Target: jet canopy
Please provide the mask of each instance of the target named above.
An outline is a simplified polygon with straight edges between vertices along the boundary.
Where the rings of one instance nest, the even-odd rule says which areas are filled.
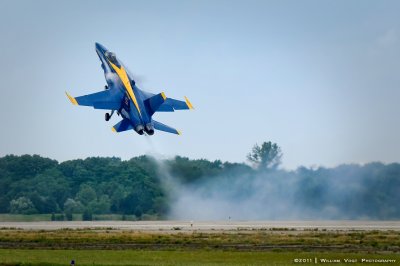
[[[115,53],[113,53],[108,51],[106,52],[105,53],[105,57],[113,64],[119,67],[120,67],[120,65],[116,57]]]

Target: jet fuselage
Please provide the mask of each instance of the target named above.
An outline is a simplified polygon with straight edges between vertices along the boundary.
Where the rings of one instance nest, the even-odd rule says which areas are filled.
[[[105,120],[109,121],[115,111],[124,118],[112,127],[112,131],[117,132],[123,132],[129,130],[133,130],[142,136],[145,132],[148,135],[154,135],[154,129],[174,134],[180,135],[180,131],[174,128],[154,120],[152,117],[156,112],[173,112],[176,110],[185,110],[194,109],[186,96],[184,101],[166,97],[164,92],[155,94],[141,90],[137,87],[132,75],[114,53],[108,50],[100,44],[96,42],[95,46],[97,54],[101,62],[107,84],[105,90],[77,97],[73,97],[66,92],[66,94],[73,105],[90,106],[96,109],[111,110],[111,113],[105,113]]]
[[[128,119],[132,122],[134,130],[140,134],[142,134],[146,126],[148,130],[155,132],[152,125],[152,119],[148,116],[146,110],[145,112],[144,100],[140,91],[136,85],[134,80],[129,73],[121,61],[117,58],[115,54],[107,50],[105,47],[98,43],[96,43],[96,51],[102,63],[102,67],[104,71],[106,80],[109,88],[113,87],[124,93],[124,97],[122,107],[118,112],[122,115],[123,118]]]

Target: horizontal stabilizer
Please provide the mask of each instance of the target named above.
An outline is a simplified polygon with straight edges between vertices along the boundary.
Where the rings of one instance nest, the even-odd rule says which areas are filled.
[[[112,131],[116,132],[120,132],[128,130],[133,129],[133,128],[129,120],[128,119],[124,119],[118,123],[117,124],[113,126]]]
[[[180,131],[177,130],[173,128],[161,123],[157,121],[153,120],[154,128],[158,130],[166,132],[175,134],[180,135],[181,135]]]
[[[147,109],[150,116],[154,114],[158,109],[165,101],[167,98],[164,93],[165,92],[163,92],[149,98],[144,101],[144,103]]]

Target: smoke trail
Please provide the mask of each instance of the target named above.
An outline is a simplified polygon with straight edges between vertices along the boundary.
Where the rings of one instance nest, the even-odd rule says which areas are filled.
[[[251,171],[226,174],[212,177],[202,177],[199,181],[188,183],[181,183],[178,178],[171,175],[168,167],[162,158],[158,158],[157,162],[163,181],[171,195],[171,207],[169,219],[202,220],[294,220],[305,219],[320,220],[343,219],[392,219],[400,217],[399,197],[400,180],[399,165],[395,168],[397,172],[390,177],[386,177],[387,166],[377,163],[364,166],[354,165],[345,165],[330,169],[321,168],[313,169],[300,168],[296,171],[279,170],[264,172]],[[382,178],[386,178],[386,183],[382,183]]]
[[[160,180],[164,188],[168,193],[171,206],[171,210],[169,216],[170,219],[199,220],[223,220],[232,219],[236,220],[289,219],[297,219],[299,216],[298,208],[293,208],[294,197],[293,188],[296,186],[294,178],[284,180],[281,176],[275,175],[267,177],[262,174],[255,176],[252,174],[239,175],[235,173],[231,176],[219,176],[215,178],[210,178],[204,177],[205,181],[201,181],[190,184],[185,184],[181,182],[179,178],[173,176],[164,158],[159,154],[150,154],[156,164]]]
[[[239,220],[254,220],[297,219],[301,216],[300,208],[295,203],[295,193],[293,188],[297,186],[296,182],[291,178],[284,180],[277,176],[265,176],[260,174],[255,176],[245,175],[238,178],[223,176],[211,179],[205,182],[189,186],[182,186],[177,190],[176,199],[174,203],[170,214],[170,218],[175,219],[212,220],[226,220],[230,219]]]

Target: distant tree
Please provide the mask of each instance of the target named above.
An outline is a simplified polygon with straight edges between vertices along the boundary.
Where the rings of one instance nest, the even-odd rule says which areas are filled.
[[[34,191],[38,193],[40,196],[50,200],[45,200],[45,202],[40,203],[31,199],[38,211],[42,213],[46,213],[56,212],[60,211],[58,207],[62,207],[64,203],[69,196],[70,191],[69,184],[66,180],[61,171],[55,168],[51,168],[45,170],[30,180],[30,184],[28,184],[30,188],[35,188]],[[35,203],[39,203],[40,207]]]
[[[79,201],[75,201],[74,199],[69,198],[65,201],[64,206],[64,211],[67,213],[82,213],[83,211],[83,206]]]
[[[76,200],[81,202],[82,204],[86,206],[88,203],[96,199],[97,196],[95,191],[90,185],[86,184],[82,184],[79,191],[76,196]]]
[[[91,209],[93,213],[98,214],[105,214],[110,212],[110,209],[111,205],[109,197],[106,195],[102,195],[98,200],[94,200],[89,203],[88,205],[89,209]]]
[[[56,166],[58,163],[57,161],[42,157],[38,155],[25,155],[19,156],[11,155],[7,155],[7,156],[0,158],[0,168],[5,170],[12,175],[14,179],[18,179],[34,177],[37,174],[45,170]]]
[[[33,204],[38,213],[51,213],[59,211],[58,208],[57,204],[54,199],[50,196],[45,196],[47,197],[42,196],[36,191],[30,194],[29,193],[29,198]]]
[[[58,221],[64,221],[65,217],[64,214],[58,214],[60,215],[55,215],[55,220]]]
[[[258,169],[263,170],[270,169],[274,169],[280,165],[281,161],[282,154],[281,149],[276,143],[272,143],[271,141],[267,142],[263,142],[261,146],[257,144],[253,147],[251,152],[247,155],[247,159],[251,162],[255,164]]]
[[[70,212],[66,212],[65,215],[67,221],[72,221],[73,219],[73,214]]]
[[[219,160],[212,162],[205,159],[190,160],[189,158],[185,157],[176,156],[173,160],[167,160],[166,164],[171,175],[175,176],[185,183],[195,182],[203,178],[207,178],[211,177],[216,176],[222,173],[223,169],[223,163]]]
[[[37,213],[37,211],[34,206],[32,202],[29,198],[25,197],[20,197],[16,199],[15,199],[10,202],[10,211],[11,213],[22,214],[32,214]]]
[[[129,220],[162,218],[167,216],[176,198],[172,185],[168,182],[163,182],[164,174],[168,174],[184,187],[191,188],[212,188],[216,183],[222,195],[231,196],[237,200],[245,200],[250,197],[254,198],[255,185],[259,185],[258,177],[269,177],[264,185],[270,184],[273,191],[277,192],[290,183],[290,189],[284,195],[295,201],[297,207],[302,206],[305,215],[298,217],[309,219],[323,217],[327,219],[377,219],[400,220],[400,163],[385,164],[376,162],[363,165],[342,165],[332,168],[310,168],[300,167],[295,171],[271,171],[281,163],[282,152],[276,143],[266,142],[254,146],[247,158],[260,170],[255,171],[252,167],[244,163],[235,163],[198,159],[194,160],[178,156],[172,159],[165,160],[161,167],[158,161],[147,156],[136,157],[124,162],[117,158],[107,158],[95,157],[66,161],[62,163],[35,155],[26,155],[20,156],[8,155],[0,158],[0,213],[16,213],[21,214],[48,213],[52,220],[70,219],[72,214],[85,212],[83,219],[88,220],[95,219],[95,214],[105,213],[124,214],[123,219]],[[266,195],[272,194],[268,191],[256,199],[268,205],[270,199]]]
[[[82,215],[82,220],[85,221],[92,221],[92,211],[88,209],[85,209],[85,210]]]

